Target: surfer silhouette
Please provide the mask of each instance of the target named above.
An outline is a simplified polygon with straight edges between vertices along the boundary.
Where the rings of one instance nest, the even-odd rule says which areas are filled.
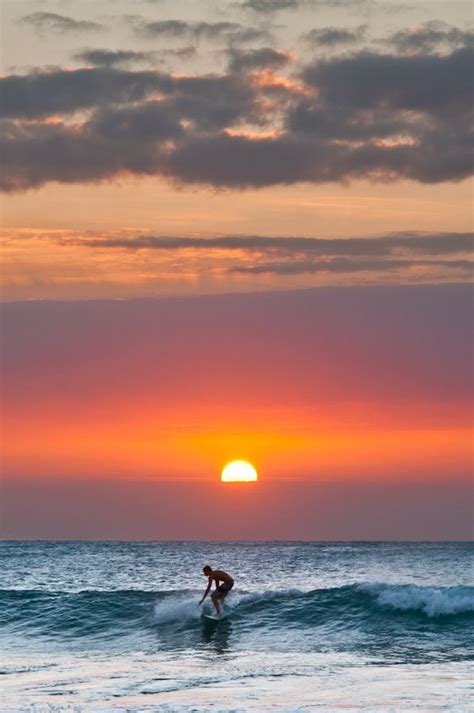
[[[217,616],[219,616],[221,612],[220,602],[225,598],[234,585],[234,580],[229,574],[222,570],[214,570],[207,564],[203,569],[204,575],[208,577],[208,584],[203,596],[199,603],[201,605],[209,593],[213,580],[215,583],[215,589],[211,596],[216,612]]]

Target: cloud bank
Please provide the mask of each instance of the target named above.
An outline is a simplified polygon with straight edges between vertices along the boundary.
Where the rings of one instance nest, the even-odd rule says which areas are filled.
[[[155,175],[178,183],[210,186],[217,189],[243,189],[305,182],[314,184],[365,179],[381,181],[411,180],[426,184],[462,180],[472,174],[472,79],[473,47],[468,37],[439,26],[425,28],[419,51],[409,53],[410,42],[421,40],[417,31],[389,39],[395,50],[382,52],[365,49],[348,54],[319,57],[303,64],[293,55],[268,45],[244,50],[242,34],[253,30],[237,23],[162,21],[135,27],[136,31],[197,41],[217,37],[227,42],[227,69],[207,74],[177,74],[153,69],[132,71],[119,65],[148,57],[141,52],[86,50],[75,56],[93,66],[76,69],[57,68],[20,75],[13,74],[0,78],[0,155],[4,166],[0,189],[8,192],[23,191],[52,181],[66,183],[110,180],[125,175]],[[313,39],[328,46],[354,39],[365,31],[362,25],[350,37],[327,28],[319,31]],[[430,50],[441,34],[452,39],[443,53]]]
[[[419,282],[428,281],[433,277],[463,282],[473,276],[474,235],[470,233],[400,233],[368,238],[341,238],[333,239],[290,237],[252,236],[191,237],[173,237],[146,235],[131,237],[71,236],[57,239],[62,247],[79,246],[95,250],[133,252],[141,251],[171,253],[184,250],[193,252],[197,258],[205,258],[208,270],[213,264],[218,269],[223,269],[230,274],[253,275],[270,274],[284,276],[306,274],[349,275],[356,273],[370,273],[375,280],[384,280],[389,273],[402,279],[411,273],[418,276]],[[218,256],[227,253],[230,259],[225,268],[219,267]]]

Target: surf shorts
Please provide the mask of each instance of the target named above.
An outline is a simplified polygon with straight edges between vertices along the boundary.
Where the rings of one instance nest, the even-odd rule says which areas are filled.
[[[220,593],[224,598],[232,588],[234,584],[233,580],[225,582],[224,582],[216,588],[216,591]]]

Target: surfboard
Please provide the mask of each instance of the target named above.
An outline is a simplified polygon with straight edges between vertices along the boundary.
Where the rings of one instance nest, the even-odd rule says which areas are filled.
[[[220,617],[219,617],[215,615],[206,614],[202,614],[203,618],[214,621],[220,621]]]

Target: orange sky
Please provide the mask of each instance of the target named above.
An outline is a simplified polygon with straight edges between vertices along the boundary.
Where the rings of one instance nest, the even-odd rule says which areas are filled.
[[[167,2],[66,3],[5,0],[2,6],[5,31],[0,86],[2,305],[3,472],[8,503],[7,536],[216,536],[195,511],[207,505],[204,493],[233,513],[233,536],[246,526],[244,503],[212,490],[226,461],[241,457],[255,463],[261,478],[254,491],[252,537],[404,536],[403,508],[412,537],[459,537],[469,531],[465,512],[457,526],[456,509],[468,490],[472,461],[472,166],[468,152],[472,106],[472,13],[471,4],[381,1],[254,3],[220,2],[217,15],[207,3]],[[141,530],[140,508],[146,510],[145,483],[160,516]],[[128,493],[120,503],[122,525],[105,504],[119,485]],[[82,521],[73,500],[96,506],[94,521]],[[451,486],[452,494],[445,522],[439,514]],[[317,493],[340,519],[324,515]],[[311,509],[327,523],[320,531]],[[360,502],[354,494],[358,483],[365,494]],[[183,500],[183,483],[189,483],[191,495]],[[108,525],[96,526],[101,512]],[[172,523],[174,511],[183,530]]]
[[[469,373],[469,338],[463,325],[467,288],[414,287],[409,297],[397,288],[374,288],[248,296],[193,298],[140,302],[27,303],[6,308],[5,333],[9,345],[5,366],[4,468],[13,476],[71,477],[215,479],[226,462],[235,458],[247,458],[259,468],[262,479],[435,481],[468,479],[472,454],[471,403],[463,387]],[[428,303],[433,311],[428,328],[422,307]],[[442,311],[447,303],[455,318]],[[408,299],[413,313],[403,311]],[[394,343],[385,342],[388,329]]]

